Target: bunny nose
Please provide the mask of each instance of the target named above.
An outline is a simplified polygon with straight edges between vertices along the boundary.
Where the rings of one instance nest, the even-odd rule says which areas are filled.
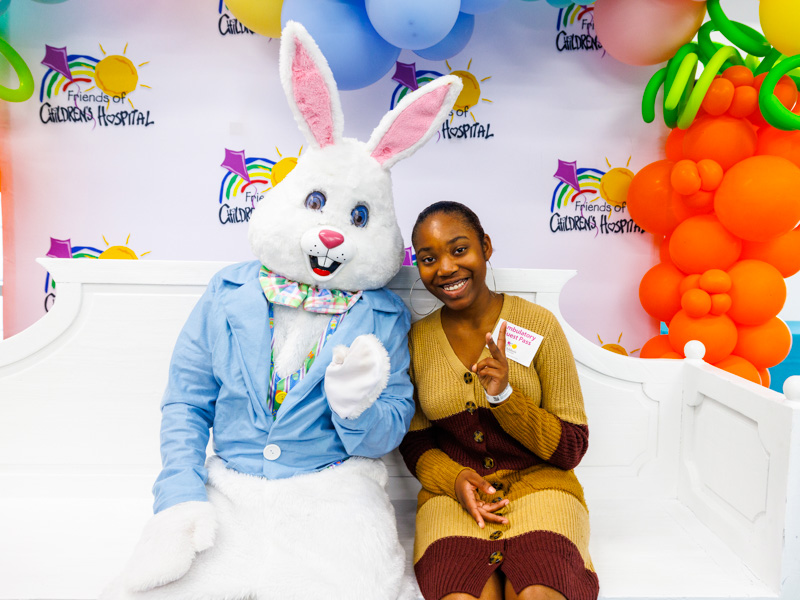
[[[344,240],[344,236],[337,232],[330,230],[321,230],[318,235],[323,244],[329,249],[334,248],[342,244]]]

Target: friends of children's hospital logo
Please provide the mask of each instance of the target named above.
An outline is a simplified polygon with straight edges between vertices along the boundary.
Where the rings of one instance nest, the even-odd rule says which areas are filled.
[[[234,16],[230,12],[227,6],[225,5],[224,0],[220,0],[218,10],[219,15],[218,24],[218,28],[219,34],[223,36],[234,35],[253,35],[256,33],[246,27]]]
[[[471,58],[465,70],[453,70],[448,61],[445,61],[450,74],[459,76],[463,83],[463,87],[448,118],[441,126],[436,141],[463,139],[489,139],[494,137],[490,123],[479,122],[474,113],[481,112],[483,103],[493,103],[490,99],[482,97],[481,84],[492,78],[489,76],[479,79],[469,70],[473,61]],[[394,108],[408,93],[435,79],[444,76],[441,72],[430,70],[416,70],[416,63],[403,63],[398,61],[392,79],[398,83],[393,92],[390,104],[390,109]]]
[[[41,122],[49,125],[69,123],[92,123],[92,128],[99,127],[147,127],[154,124],[150,111],[134,106],[134,96],[138,105],[139,88],[151,89],[148,85],[139,82],[138,69],[147,65],[149,60],[135,64],[126,55],[128,48],[127,43],[120,54],[108,54],[101,44],[98,48],[102,54],[100,58],[86,54],[69,54],[66,47],[58,48],[46,45],[44,58],[41,62],[47,69],[41,81],[39,100],[41,104],[39,115]]]
[[[626,207],[627,193],[634,175],[632,171],[626,167],[611,168],[611,164],[606,160],[610,170],[604,171],[594,168],[577,168],[577,162],[558,161],[558,167],[554,176],[559,182],[553,191],[550,208],[551,216],[549,223],[550,231],[556,234],[578,232],[584,232],[594,235],[645,233],[628,215]]]
[[[567,51],[596,51],[604,49],[596,36],[594,24],[594,6],[586,6],[578,4],[571,4],[565,8],[559,9],[557,23],[556,49],[560,52]]]
[[[244,150],[238,151],[225,149],[225,158],[220,166],[227,170],[220,183],[218,218],[221,225],[244,223],[250,220],[253,211],[269,190],[279,184],[297,164],[297,156],[284,156],[276,146],[276,160],[259,157],[246,157]],[[302,151],[302,146],[298,152],[298,158]]]

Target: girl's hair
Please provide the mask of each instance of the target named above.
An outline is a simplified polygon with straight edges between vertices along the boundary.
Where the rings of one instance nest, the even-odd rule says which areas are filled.
[[[458,217],[471,229],[477,234],[479,240],[483,242],[485,234],[484,230],[477,215],[468,207],[460,203],[452,201],[441,201],[430,205],[423,210],[418,216],[412,230],[412,243],[420,225],[433,215],[442,214],[454,215]]]

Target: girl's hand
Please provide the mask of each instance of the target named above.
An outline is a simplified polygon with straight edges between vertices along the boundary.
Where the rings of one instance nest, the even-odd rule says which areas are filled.
[[[478,497],[477,490],[481,490],[487,494],[493,494],[497,492],[489,482],[472,470],[464,469],[457,477],[455,484],[456,497],[462,506],[476,521],[480,527],[484,528],[486,521],[507,524],[509,520],[504,517],[494,514],[499,509],[509,504],[509,500],[505,499],[491,503],[485,503]]]
[[[487,394],[494,396],[501,394],[506,388],[508,384],[508,363],[505,352],[506,346],[506,330],[507,324],[505,321],[500,327],[497,344],[493,339],[491,333],[486,333],[486,343],[490,351],[492,357],[487,358],[472,366],[472,370],[478,377]]]

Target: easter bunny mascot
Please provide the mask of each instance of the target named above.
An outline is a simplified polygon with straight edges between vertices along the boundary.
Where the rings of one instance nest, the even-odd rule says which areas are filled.
[[[288,23],[282,34],[279,71],[289,103],[310,147],[285,179],[259,204],[250,221],[249,240],[258,261],[233,265],[214,276],[181,332],[171,361],[168,387],[162,402],[161,448],[163,468],[154,486],[155,510],[125,570],[101,595],[109,599],[329,599],[398,600],[412,592],[404,575],[405,555],[398,541],[393,509],[385,491],[387,472],[379,458],[400,444],[414,412],[406,336],[410,323],[408,312],[397,296],[383,288],[397,272],[403,257],[403,243],[394,212],[389,168],[426,142],[446,117],[461,89],[460,79],[444,76],[405,97],[380,123],[367,143],[342,137],[343,121],[338,93],[329,66],[311,37],[298,23]],[[205,457],[212,426],[214,456]]]

